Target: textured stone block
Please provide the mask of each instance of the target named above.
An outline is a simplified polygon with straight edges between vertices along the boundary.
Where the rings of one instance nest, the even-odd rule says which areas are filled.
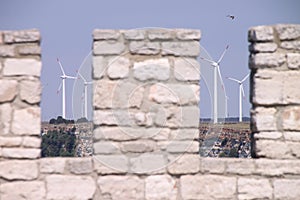
[[[150,55],[157,55],[160,51],[161,47],[159,42],[155,42],[139,41],[131,41],[129,44],[129,49],[132,54]]]
[[[284,132],[283,135],[285,140],[290,141],[300,142],[300,132]]]
[[[103,29],[95,29],[93,32],[93,39],[96,40],[117,40],[120,36],[121,35],[119,31],[115,30],[105,29],[107,30]]]
[[[12,104],[6,103],[0,105],[0,133],[1,135],[5,135],[10,133],[10,128],[12,119],[12,115],[13,109],[11,105]]]
[[[88,176],[82,176],[62,175],[49,175],[44,179],[46,180],[47,194],[47,199],[72,199],[85,200],[92,199],[96,190],[96,186],[95,182],[92,177]]]
[[[198,42],[196,41],[188,41],[184,42],[162,42],[162,55],[167,55],[184,56],[188,56],[195,57],[199,55],[200,51],[200,47]]]
[[[174,180],[171,176],[167,175],[152,175],[154,176],[150,176],[145,179],[145,199],[150,200],[158,200],[165,199],[174,200],[178,199],[178,190],[176,186],[176,180]]]
[[[260,133],[255,133],[254,136],[254,138],[259,139],[267,139],[280,140],[282,137],[282,133],[280,132],[258,132]]]
[[[20,82],[20,98],[24,101],[30,103],[28,104],[32,104],[39,103],[41,99],[41,85],[39,81],[35,81],[25,80]]]
[[[6,158],[22,158],[35,159],[40,157],[41,150],[40,149],[26,148],[3,148],[2,151],[2,156]]]
[[[276,51],[278,46],[276,43],[254,43],[249,46],[249,51],[253,53],[272,53]]]
[[[40,32],[37,30],[31,29],[33,30],[29,30],[13,31],[7,31],[3,32],[4,36],[4,42],[7,43],[20,43],[35,42],[39,42],[40,40]]]
[[[240,159],[228,158],[230,159],[226,160],[227,165],[226,169],[226,173],[232,174],[245,175],[250,175],[254,173],[255,173],[255,165],[253,160],[251,159]]]
[[[120,149],[117,143],[106,141],[102,141],[94,143],[93,148],[94,146],[94,154],[113,154],[120,153]]]
[[[275,176],[279,177],[279,176],[295,174],[300,174],[300,161],[298,160],[283,160],[265,159],[261,158],[256,160],[255,161],[256,168],[255,173],[257,174],[265,176]]]
[[[123,155],[96,155],[94,156],[93,157],[94,165],[94,169],[96,170],[98,174],[123,174],[128,172],[129,170],[128,164],[129,162],[127,157]]]
[[[33,180],[38,178],[38,165],[36,161],[31,161],[23,160],[25,161],[17,160],[10,160],[6,161],[1,161],[0,166],[0,177],[4,178],[8,180]]]
[[[148,32],[148,38],[151,40],[169,40],[173,38],[174,36],[174,32],[172,30],[166,29],[149,29]]]
[[[292,106],[284,109],[281,116],[282,126],[284,130],[295,130],[299,131],[300,129],[300,106]]]
[[[97,41],[93,43],[93,53],[96,55],[118,55],[124,52],[126,48],[125,44],[123,42],[112,40],[105,40],[103,41]]]
[[[285,41],[287,42],[282,42],[280,46],[285,49],[290,50],[298,50],[299,52],[300,48],[300,41]]]
[[[41,61],[35,59],[29,58],[9,58],[4,61],[3,75],[6,76],[23,76],[21,75],[35,76],[40,77],[41,71]]]
[[[272,199],[272,194],[273,190],[270,182],[268,179],[264,179],[244,178],[238,178],[238,198],[241,199]]]
[[[273,41],[274,39],[274,34],[273,27],[269,26],[258,26],[254,27],[251,27],[248,32],[248,41],[253,42],[257,42],[261,41],[264,42],[269,41]]]
[[[64,173],[66,162],[67,159],[66,158],[62,158],[56,157],[54,158],[43,158],[39,160],[40,164],[40,172],[43,173],[48,173],[50,174],[57,173],[59,174]]]
[[[226,163],[227,159],[219,158],[205,158],[201,160],[201,168],[202,172],[206,173],[207,172],[212,173],[223,174],[225,173]]]
[[[12,101],[16,96],[18,92],[18,82],[14,80],[10,80],[2,79],[4,80],[0,80],[0,102],[5,102]]]
[[[145,30],[139,29],[135,29],[131,30],[122,30],[124,37],[127,40],[141,40],[145,39]]]
[[[122,152],[128,153],[126,152],[137,153],[151,152],[154,151],[156,148],[156,143],[154,141],[148,140],[137,140],[139,141],[134,141],[122,142],[121,144],[121,148]]]
[[[172,163],[168,165],[167,169],[168,173],[173,174],[177,174],[181,175],[183,174],[198,173],[200,170],[200,159],[199,155],[184,154],[181,156],[177,156],[169,155],[168,158],[169,162],[171,162]]]
[[[183,129],[171,130],[170,136],[170,140],[178,140],[182,141],[183,140],[187,140],[192,141],[198,139],[199,131],[197,128],[193,128],[191,129]]]
[[[196,141],[173,141],[169,143],[167,147],[167,151],[171,153],[186,153],[184,152],[193,153],[197,153],[199,150],[199,143]]]
[[[274,198],[277,199],[298,199],[300,195],[300,189],[299,191],[300,185],[300,180],[298,179],[277,179],[276,181],[275,179],[273,183],[274,187]]]
[[[92,60],[93,72],[93,78],[95,79],[99,79],[103,77],[105,75],[108,63],[108,61],[102,56],[93,56]]]
[[[165,167],[167,164],[166,160],[162,154],[146,153],[145,153],[130,159],[131,166],[130,171],[134,173],[151,173],[156,172]]]
[[[70,158],[72,159],[68,159],[69,169],[70,172],[74,174],[89,174],[93,172],[93,169],[92,158]]]
[[[36,107],[30,107],[28,108],[21,109],[19,110],[15,110],[13,116],[12,128],[12,132],[17,135],[40,135],[41,126],[40,123],[41,119],[40,118],[40,108]]]
[[[275,131],[277,130],[276,119],[276,112],[277,112],[275,108],[257,107],[253,112],[251,118],[253,126],[252,129],[254,131]]]
[[[275,26],[275,28],[278,34],[280,40],[289,40],[296,39],[300,37],[300,25],[298,24],[279,24]]]
[[[177,29],[175,30],[176,34],[176,37],[180,40],[200,40],[201,36],[201,34],[200,30],[193,30],[189,29],[191,30],[185,29]]]
[[[255,141],[256,147],[255,151],[258,157],[276,158],[281,159],[285,158],[289,158],[289,159],[293,157],[291,154],[291,149],[288,142],[277,141],[269,140],[262,140],[263,139]]]
[[[46,193],[45,183],[41,181],[18,181],[16,182],[11,182],[5,183],[0,185],[0,194],[1,200],[13,200],[22,199],[38,200],[45,199]]]
[[[41,55],[41,47],[38,45],[37,44],[31,45],[25,44],[27,45],[18,45],[17,48],[17,52],[21,55]]]
[[[201,200],[214,199],[235,199],[236,187],[236,178],[232,177],[219,176],[213,175],[185,175],[180,177],[181,190],[181,194],[183,199],[197,199]]]
[[[128,58],[124,57],[118,57],[118,58],[111,60],[111,61],[108,66],[107,71],[108,77],[112,79],[127,78],[129,73],[129,68],[131,65],[130,61]]]
[[[300,67],[300,54],[298,53],[287,53],[287,64],[289,69],[299,69]]]
[[[258,53],[256,54],[252,54],[250,57],[249,61],[249,65],[250,69],[263,68],[275,68],[280,66],[286,62],[286,59],[285,54],[281,53]]]
[[[39,137],[23,137],[23,139],[22,143],[23,147],[34,148],[40,148],[41,146],[41,138]]]
[[[20,146],[22,143],[22,137],[0,137],[0,147],[13,147]]]
[[[15,50],[15,46],[11,45],[0,45],[0,57],[14,57],[16,55]]]
[[[133,113],[125,111],[126,110],[107,111],[97,110],[95,111],[94,112],[94,124],[99,125],[110,125],[127,126],[131,126],[135,124],[134,120]]]
[[[200,65],[198,61],[194,59],[188,58],[178,58],[174,60],[174,75],[177,80],[182,81],[199,81],[200,79]]]

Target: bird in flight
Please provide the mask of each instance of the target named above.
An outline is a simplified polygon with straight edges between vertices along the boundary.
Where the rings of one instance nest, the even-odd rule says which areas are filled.
[[[233,21],[235,17],[234,15],[228,15],[225,17],[228,17],[232,19]]]

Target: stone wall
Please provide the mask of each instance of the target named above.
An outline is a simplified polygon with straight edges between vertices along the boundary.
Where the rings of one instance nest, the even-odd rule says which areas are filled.
[[[195,107],[197,99],[173,98],[175,96],[182,97],[179,88],[193,86],[199,79],[185,80],[195,74],[183,74],[189,70],[180,71],[175,64],[177,59],[184,66],[190,69],[188,63],[194,66],[193,61],[199,52],[193,50],[200,36],[198,31],[184,30],[165,30],[149,34],[154,30],[140,31],[127,31],[95,30],[94,35],[94,95],[99,97],[94,99],[95,111],[95,156],[90,158],[39,158],[39,132],[40,116],[39,111],[40,91],[35,89],[33,94],[24,89],[29,82],[39,88],[40,63],[39,32],[32,31],[1,32],[0,43],[1,101],[0,152],[0,199],[152,199],[298,199],[300,195],[300,164],[298,148],[299,138],[298,94],[296,76],[299,71],[299,38],[300,28],[296,25],[278,25],[251,28],[249,32],[250,50],[251,88],[253,108],[252,113],[252,128],[255,147],[253,153],[259,159],[199,158],[190,144],[185,154],[179,147],[186,147],[186,143],[193,144],[194,136],[186,131],[195,129],[193,122],[189,127],[185,127],[178,118],[173,119],[176,108]],[[161,120],[156,121],[157,113],[148,114],[149,103],[160,105],[157,109],[165,112]],[[186,46],[180,44],[190,42],[195,45],[179,54],[181,48]],[[149,164],[160,163],[164,165],[158,169],[156,165],[147,169]],[[132,87],[118,89],[128,82]],[[153,69],[159,70],[160,74],[148,73]],[[138,160],[139,156],[146,154],[148,158]],[[125,101],[127,95],[136,97]],[[132,127],[143,132],[133,132]],[[112,88],[110,93],[103,86]],[[107,91],[102,93],[104,97],[98,95],[102,90]],[[133,91],[124,89],[138,87]],[[176,69],[180,72],[180,76],[176,76]],[[98,49],[100,43],[105,49]],[[126,111],[124,117],[119,112]],[[157,92],[164,97],[159,99]],[[6,81],[10,82],[7,86],[3,85]],[[164,67],[165,72],[157,67]],[[13,88],[7,92],[8,86]],[[155,63],[148,66],[150,61]],[[122,69],[116,71],[117,66]],[[25,124],[23,118],[28,119]]]

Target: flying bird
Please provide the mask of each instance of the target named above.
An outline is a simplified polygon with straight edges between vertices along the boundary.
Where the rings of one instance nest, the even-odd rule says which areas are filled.
[[[235,16],[233,15],[229,15],[225,16],[232,19],[230,20],[234,20]]]

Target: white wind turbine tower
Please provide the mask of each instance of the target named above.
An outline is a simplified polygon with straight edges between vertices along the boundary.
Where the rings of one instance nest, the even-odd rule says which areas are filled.
[[[62,80],[62,81],[58,89],[58,93],[62,87],[62,116],[65,120],[66,116],[66,97],[65,84],[65,80],[68,79],[78,79],[75,77],[69,76],[65,74],[64,70],[61,63],[59,59],[57,57],[57,61],[60,67],[62,74],[60,77]]]
[[[201,57],[200,57],[201,59],[206,61],[210,63],[214,68],[214,76],[213,78],[214,84],[213,97],[214,95],[213,112],[214,110],[213,117],[213,121],[214,123],[218,123],[218,104],[217,87],[217,79],[218,73],[221,80],[221,83],[224,90],[224,86],[222,78],[219,67],[219,65],[223,58],[226,52],[229,47],[229,45],[227,45],[221,56],[217,62]]]
[[[243,87],[243,83],[249,76],[249,74],[247,74],[242,80],[238,80],[230,77],[227,77],[228,79],[238,83],[239,85],[239,122],[242,122],[242,96],[244,97],[245,95]]]
[[[78,74],[83,81],[84,83],[84,116],[87,120],[88,119],[87,108],[87,89],[88,85],[90,85],[94,82],[90,81],[89,83],[78,71]]]

